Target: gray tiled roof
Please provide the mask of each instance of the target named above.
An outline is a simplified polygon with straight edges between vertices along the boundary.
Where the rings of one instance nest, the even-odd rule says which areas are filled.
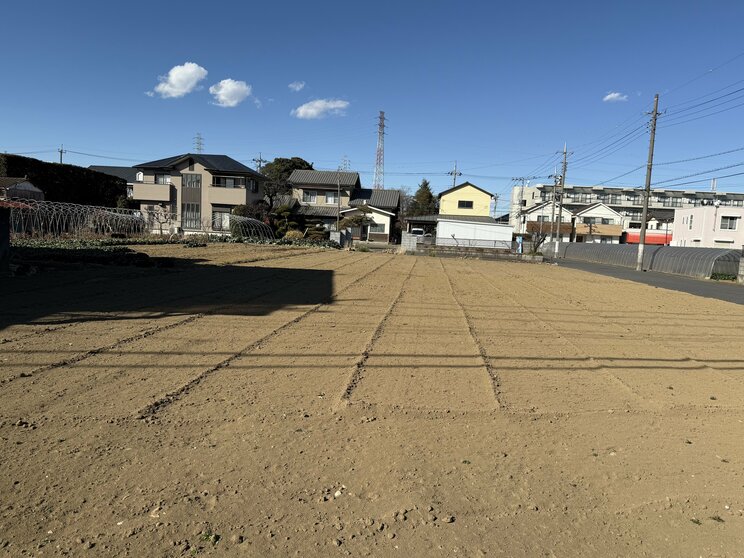
[[[288,180],[292,184],[300,187],[304,185],[336,187],[339,181],[341,186],[352,187],[360,187],[361,183],[357,172],[331,171],[301,170],[294,170]]]
[[[331,217],[336,218],[338,210],[336,206],[303,205],[298,208],[297,213],[301,215],[313,217]]]
[[[349,205],[353,207],[366,203],[371,206],[382,209],[394,209],[398,207],[400,202],[400,193],[398,190],[384,189],[366,189],[358,188],[353,191]]]
[[[264,176],[229,156],[216,154],[197,154],[188,153],[159,160],[152,161],[135,165],[135,168],[142,168],[165,169],[171,168],[186,159],[191,158],[196,162],[202,164],[207,170],[214,171],[239,173],[252,175],[257,178],[266,180]]]
[[[120,178],[124,180],[128,183],[134,183],[136,180],[137,169],[133,167],[109,166],[104,166],[90,165],[88,169],[112,176]]]
[[[0,197],[17,198],[43,200],[44,195],[42,190],[35,186],[25,178],[5,177],[0,177]]]

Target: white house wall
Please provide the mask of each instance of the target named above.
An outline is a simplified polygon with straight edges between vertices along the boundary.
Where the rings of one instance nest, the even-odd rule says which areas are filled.
[[[436,245],[464,245],[482,247],[511,247],[513,228],[509,225],[440,220],[437,225]]]

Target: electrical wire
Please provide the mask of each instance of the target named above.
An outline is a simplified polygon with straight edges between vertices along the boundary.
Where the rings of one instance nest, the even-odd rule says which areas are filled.
[[[664,184],[669,182],[673,182],[677,180],[682,180],[696,176],[704,175],[710,173],[737,167],[744,166],[744,162],[743,162],[733,164],[703,171],[682,176],[655,182],[652,183],[652,185]]]
[[[682,186],[701,183],[704,179],[696,180],[668,185],[667,188],[675,188],[679,186]],[[704,180],[720,179],[733,177],[740,176],[744,175],[744,171],[739,173],[736,173],[705,178]]]

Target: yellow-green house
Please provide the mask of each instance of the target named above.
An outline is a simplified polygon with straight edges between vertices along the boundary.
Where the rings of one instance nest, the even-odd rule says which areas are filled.
[[[464,216],[472,216],[493,217],[493,212],[495,196],[479,187],[467,182],[465,182],[448,190],[444,191],[439,194],[440,201],[439,210],[439,215]]]

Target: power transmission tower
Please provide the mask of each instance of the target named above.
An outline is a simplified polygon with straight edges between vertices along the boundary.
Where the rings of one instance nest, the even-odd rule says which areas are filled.
[[[196,153],[203,153],[204,146],[204,142],[202,136],[198,131],[193,139],[194,139],[194,148]]]
[[[656,94],[654,100],[654,107],[651,114],[650,129],[650,138],[645,186],[642,216],[640,236],[637,257],[636,271],[642,271],[647,222],[649,200],[651,191],[651,180],[653,161],[655,139],[656,127],[656,123],[658,115],[658,105],[659,95]]]
[[[462,172],[458,172],[457,165],[457,161],[455,161],[453,170],[448,172],[447,174],[452,176],[453,178],[453,189],[456,185],[457,177],[462,176]]]
[[[257,172],[261,173],[263,166],[263,164],[268,162],[269,161],[262,158],[262,154],[260,151],[259,154],[258,158],[253,158],[252,161],[256,164]]]
[[[348,172],[350,169],[350,161],[347,155],[344,155],[341,163],[339,166],[339,170],[341,171]]]
[[[68,151],[64,149],[63,145],[62,144],[58,150],[59,154],[59,163],[62,164],[63,162],[63,154],[64,154]]]
[[[379,111],[378,134],[376,156],[376,163],[373,182],[373,189],[384,189],[384,146],[385,124],[386,119],[384,111]]]

